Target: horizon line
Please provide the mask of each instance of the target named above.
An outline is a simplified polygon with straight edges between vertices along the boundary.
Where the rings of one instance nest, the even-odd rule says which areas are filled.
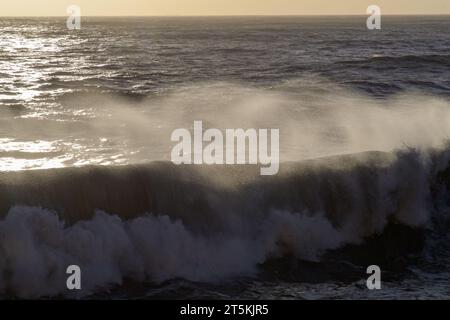
[[[83,15],[82,13],[81,17],[100,18],[129,18],[166,17],[170,18],[177,17],[347,17],[351,16],[356,17],[365,17],[369,14],[211,14],[189,15]],[[406,13],[393,13],[391,14],[382,14],[382,16],[414,16],[418,17],[423,16],[450,16],[450,13],[428,13],[424,14]],[[64,18],[69,16],[67,15],[45,15],[39,16],[33,15],[13,16],[15,15],[7,16],[1,16],[0,14],[0,18]]]

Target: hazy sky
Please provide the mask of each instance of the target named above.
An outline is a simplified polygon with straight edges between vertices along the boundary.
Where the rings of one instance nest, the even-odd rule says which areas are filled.
[[[375,4],[380,6],[383,14],[450,14],[450,0],[0,0],[0,16],[60,16],[66,14],[66,7],[71,4],[79,5],[82,10],[82,15],[279,15],[290,14],[294,15],[321,14],[364,14],[368,5]]]

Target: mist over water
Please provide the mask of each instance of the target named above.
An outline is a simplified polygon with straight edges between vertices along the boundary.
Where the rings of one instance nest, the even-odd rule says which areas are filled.
[[[0,21],[0,194],[0,295],[8,297],[74,297],[65,288],[65,267],[78,263],[83,269],[83,297],[184,297],[205,297],[280,297],[309,298],[315,291],[318,298],[367,298],[369,294],[360,287],[367,265],[378,263],[387,274],[386,290],[372,297],[447,297],[449,287],[444,282],[450,261],[447,230],[449,208],[450,64],[449,17],[387,17],[381,32],[368,33],[361,17],[322,18],[288,17],[284,18],[210,18],[86,19],[80,32],[68,32],[62,19],[4,19]],[[280,173],[272,177],[260,177],[256,166],[175,166],[169,162],[173,143],[169,139],[174,129],[191,129],[195,121],[202,120],[204,129],[280,128]]]
[[[84,109],[86,104],[96,104],[96,109],[74,121],[56,121],[17,118],[12,124],[9,120],[8,137],[1,140],[2,169],[8,171],[99,164],[103,165],[140,163],[158,160],[170,160],[171,150],[176,143],[170,141],[171,132],[179,128],[185,128],[193,132],[193,122],[201,119],[205,130],[209,128],[224,130],[228,128],[280,128],[280,161],[293,161],[365,151],[391,151],[398,148],[425,148],[442,146],[450,135],[450,103],[444,98],[431,96],[416,92],[403,93],[380,100],[332,84],[326,81],[306,78],[290,80],[274,89],[260,89],[233,83],[199,83],[194,87],[177,88],[163,97],[144,98],[137,101],[115,96],[92,94],[77,96],[66,102],[66,107]],[[314,90],[322,90],[321,94],[311,99]]]

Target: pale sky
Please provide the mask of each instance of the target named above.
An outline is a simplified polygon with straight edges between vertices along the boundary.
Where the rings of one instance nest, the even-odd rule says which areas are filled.
[[[0,0],[0,16],[64,16],[68,5],[74,4],[80,6],[83,16],[112,16],[197,15],[300,15],[321,14],[325,15],[346,14],[356,14],[365,15],[367,7],[372,4],[380,6],[383,14],[450,14],[450,0]]]

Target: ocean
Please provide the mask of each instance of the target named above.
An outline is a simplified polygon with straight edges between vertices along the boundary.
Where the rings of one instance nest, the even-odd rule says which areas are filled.
[[[385,16],[380,30],[367,30],[366,16],[288,17],[212,17],[82,18],[81,30],[68,30],[65,18],[0,18],[0,298],[177,299],[446,299],[450,298],[450,53],[450,16]],[[192,129],[194,121],[201,121],[206,128],[277,128],[280,132],[280,171],[274,176],[261,176],[256,165],[176,165],[171,162],[171,133],[178,128]],[[74,264],[82,269],[82,290],[71,291],[66,288],[66,267]],[[382,290],[369,290],[366,285],[368,265],[380,266]]]

